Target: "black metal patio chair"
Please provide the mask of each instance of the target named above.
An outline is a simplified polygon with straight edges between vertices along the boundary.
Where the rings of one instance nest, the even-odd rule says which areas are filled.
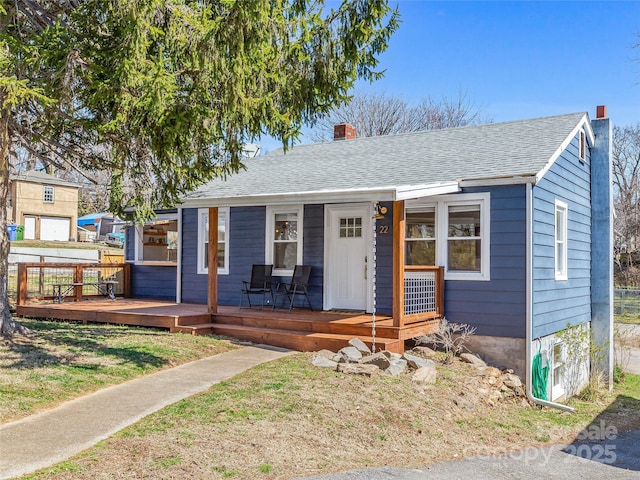
[[[293,306],[297,294],[298,295],[304,295],[307,303],[310,310],[313,310],[311,304],[308,294],[309,280],[312,267],[307,265],[295,265],[293,275],[289,283],[283,282],[279,282],[276,287],[275,293],[275,297],[272,310],[275,308],[279,297],[286,296],[288,303],[288,311],[290,312]]]
[[[262,295],[262,299],[261,308],[264,308],[265,302],[267,295],[270,297],[271,303],[273,306],[274,299],[272,285],[272,273],[273,265],[259,264],[253,264],[252,269],[251,277],[250,281],[242,281],[243,285],[241,293],[239,308],[243,308],[242,301],[245,294],[249,303],[248,308],[252,308],[251,295]]]

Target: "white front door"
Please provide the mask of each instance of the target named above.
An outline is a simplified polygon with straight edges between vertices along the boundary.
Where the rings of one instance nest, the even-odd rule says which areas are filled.
[[[36,225],[36,218],[32,216],[24,216],[24,227],[23,238],[26,240],[31,240],[35,239]]]
[[[325,217],[325,309],[368,310],[369,291],[368,275],[370,248],[371,204],[350,204],[348,205],[328,205]]]

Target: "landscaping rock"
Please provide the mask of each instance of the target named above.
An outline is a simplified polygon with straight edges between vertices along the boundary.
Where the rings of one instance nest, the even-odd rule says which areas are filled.
[[[340,363],[358,363],[362,358],[362,353],[355,347],[351,346],[349,347],[345,347],[338,351],[338,353],[341,357]]]
[[[524,387],[525,386],[520,386],[522,387],[515,387],[513,390],[514,394],[519,397],[524,397],[526,394]]]
[[[314,353],[317,356],[322,356],[328,359],[336,361],[334,359],[334,358],[336,355],[336,353],[332,352],[333,351],[326,349],[324,349]]]
[[[360,364],[354,363],[340,363],[337,367],[337,371],[345,374],[360,375],[370,377],[378,373],[381,370],[376,366],[371,364],[367,365]]]
[[[484,368],[481,373],[483,376],[490,377],[499,378],[502,374],[502,373],[499,369],[494,367],[489,366],[485,368]]]
[[[487,365],[484,361],[475,355],[474,355],[470,353],[463,353],[460,355],[460,359],[465,362],[473,365],[477,367],[486,367]]]
[[[397,376],[405,372],[407,367],[407,360],[401,359],[394,359],[390,360],[390,365],[384,372],[392,376]]]
[[[516,375],[512,373],[506,373],[501,376],[504,385],[511,389],[514,389],[522,387],[522,383],[519,377]]]
[[[335,369],[337,367],[338,363],[321,355],[316,355],[312,357],[311,362],[313,366],[327,368],[331,368]]]
[[[410,367],[414,369],[420,369],[418,368],[433,366],[434,369],[436,364],[431,360],[406,353],[402,356],[407,362]]]
[[[397,353],[385,350],[381,352],[391,360],[397,360],[402,358],[402,355]]]
[[[502,399],[502,395],[499,391],[494,389],[490,389],[489,391],[485,392],[482,396],[482,400],[487,404],[491,406],[495,406]]]
[[[389,358],[381,352],[379,353],[375,353],[362,358],[360,362],[362,364],[371,364],[375,365],[382,370],[386,370],[390,366],[390,362]]]
[[[506,396],[513,396],[514,394],[512,389],[503,384],[500,388],[500,391]]]
[[[436,368],[434,363],[434,365],[421,367],[417,369],[414,373],[412,377],[412,382],[420,383],[435,384],[437,376]]]
[[[371,354],[371,351],[369,347],[362,341],[358,338],[353,338],[347,343],[353,347],[354,347],[363,354],[367,354],[365,355]]]
[[[424,346],[417,346],[412,349],[412,352],[416,354],[417,355],[419,355],[427,357],[437,356],[438,352],[428,347]]]
[[[502,379],[499,377],[488,376],[486,377],[485,378],[485,382],[489,385],[497,389],[501,388],[503,384]]]

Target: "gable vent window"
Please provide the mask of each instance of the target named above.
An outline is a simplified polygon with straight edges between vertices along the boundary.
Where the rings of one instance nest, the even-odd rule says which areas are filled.
[[[584,130],[580,130],[579,135],[579,157],[581,161],[585,161],[586,157],[586,138]]]
[[[54,187],[50,186],[44,186],[43,191],[43,202],[46,203],[53,203],[54,201]]]
[[[555,205],[555,280],[568,280],[568,250],[567,246],[568,228],[568,208],[566,203],[556,200]]]

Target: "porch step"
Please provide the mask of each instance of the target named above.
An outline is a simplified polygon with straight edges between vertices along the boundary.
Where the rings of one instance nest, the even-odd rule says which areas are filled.
[[[314,332],[304,332],[297,330],[292,330],[268,328],[262,328],[251,326],[216,323],[208,323],[197,325],[178,326],[171,328],[172,332],[190,333],[194,335],[214,334],[249,341],[287,348],[300,351],[317,351],[323,349],[335,351],[348,345],[349,340],[356,336],[371,348],[373,341],[371,336]],[[376,337],[376,350],[386,350],[399,353],[403,353],[403,340]]]
[[[217,324],[234,325],[262,329],[282,330],[308,333],[315,333],[338,334],[354,336],[366,336],[371,334],[371,326],[369,322],[363,323],[362,321],[352,322],[347,319],[343,322],[338,319],[318,321],[318,317],[312,317],[308,319],[299,316],[293,317],[289,313],[276,311],[267,316],[258,316],[247,310],[247,314],[239,315],[212,314],[212,318]],[[377,336],[393,339],[397,338],[397,329],[378,325],[376,328]]]
[[[207,313],[208,314],[198,314],[184,315],[176,316],[176,325],[184,326],[187,325],[199,325],[207,323],[211,321],[211,315]]]

